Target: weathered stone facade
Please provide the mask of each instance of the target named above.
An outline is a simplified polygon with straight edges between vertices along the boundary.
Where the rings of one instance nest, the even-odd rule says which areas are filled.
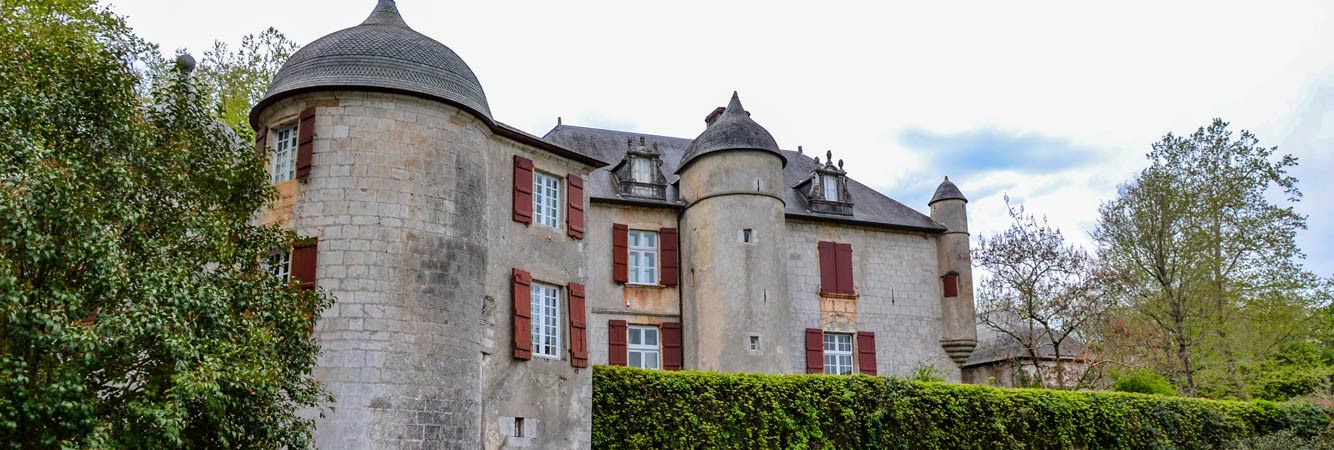
[[[250,117],[264,144],[274,142],[268,130],[301,120],[297,179],[277,184],[280,200],[256,218],[317,238],[316,285],[338,298],[313,330],[324,351],[314,374],[336,398],[335,409],[316,422],[319,448],[586,448],[590,447],[592,371],[580,362],[583,348],[590,364],[624,363],[626,325],[657,331],[656,358],[673,359],[685,369],[799,374],[820,369],[823,353],[813,335],[856,336],[847,369],[902,377],[927,364],[959,380],[958,362],[975,343],[965,198],[948,181],[932,202],[930,218],[845,176],[842,165],[782,149],[742,108],[738,97],[708,116],[704,134],[694,140],[560,125],[539,139],[496,121],[472,72],[452,51],[406,27],[392,1],[381,0],[365,23],[324,37],[294,55]],[[640,230],[670,241],[655,243],[649,260],[623,261],[625,230]],[[519,206],[543,208],[529,188],[556,195],[560,220],[553,226],[520,217]],[[538,318],[556,314],[557,354],[544,357],[519,347],[538,346]],[[543,304],[516,279],[558,289],[554,310],[533,311]],[[651,282],[621,281],[626,265],[652,266]],[[521,169],[556,182],[541,186],[519,182]],[[670,328],[680,330],[678,356],[669,356]],[[579,289],[585,293],[582,313],[573,299]]]

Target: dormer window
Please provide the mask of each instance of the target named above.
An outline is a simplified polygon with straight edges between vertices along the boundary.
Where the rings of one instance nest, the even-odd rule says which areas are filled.
[[[666,179],[660,170],[662,153],[657,144],[648,145],[643,137],[639,137],[637,145],[633,139],[627,139],[627,150],[625,158],[616,167],[612,169],[619,194],[625,196],[661,200],[665,200],[666,194]]]
[[[811,212],[844,215],[853,215],[852,200],[848,191],[846,173],[843,169],[843,161],[839,160],[835,166],[831,151],[826,154],[826,163],[821,164],[819,157],[815,157],[816,167],[809,179],[797,188],[806,195]]]

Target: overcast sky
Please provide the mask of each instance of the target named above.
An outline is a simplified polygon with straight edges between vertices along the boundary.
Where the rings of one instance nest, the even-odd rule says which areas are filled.
[[[833,151],[855,178],[923,212],[933,189],[947,174],[969,198],[973,236],[995,232],[1009,225],[1002,197],[1007,194],[1086,245],[1100,204],[1145,165],[1144,153],[1166,132],[1188,134],[1218,116],[1301,160],[1294,173],[1305,196],[1296,208],[1308,216],[1310,229],[1298,235],[1309,268],[1326,277],[1334,270],[1334,63],[1334,2],[958,2],[778,2],[772,1],[568,2],[402,0],[397,3],[409,26],[449,46],[464,58],[481,81],[496,119],[541,136],[563,116],[563,123],[692,138],[702,131],[704,116],[738,90],[746,107],[785,149],[803,146],[808,153]],[[119,0],[110,4],[141,35],[171,53],[183,47],[199,56],[215,38],[231,43],[273,25],[301,45],[365,19],[374,0],[209,1]]]

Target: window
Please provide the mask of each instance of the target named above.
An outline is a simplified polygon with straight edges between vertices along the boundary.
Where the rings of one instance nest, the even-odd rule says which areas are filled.
[[[634,284],[656,285],[658,281],[658,273],[657,269],[658,259],[658,232],[632,230],[628,232],[629,246],[629,283]]]
[[[825,200],[832,201],[840,201],[840,197],[838,191],[838,181],[837,177],[825,175],[821,177],[824,193]]]
[[[560,228],[560,194],[561,180],[554,176],[534,171],[534,217],[537,223],[555,228]]]
[[[752,334],[749,338],[749,350],[754,352],[759,350],[760,341],[760,337]]]
[[[270,254],[265,262],[265,267],[268,272],[275,277],[283,281],[288,281],[290,274],[291,252],[275,252]]]
[[[652,168],[653,160],[645,158],[632,158],[632,172],[631,176],[633,181],[641,183],[652,183],[654,180]]]
[[[628,366],[646,369],[660,369],[660,362],[659,331],[657,327],[649,326],[630,326],[628,330]]]
[[[532,354],[550,358],[560,359],[559,310],[559,304],[560,292],[557,286],[533,282],[531,286],[531,316]]]
[[[271,183],[278,183],[294,179],[297,141],[298,137],[298,128],[296,123],[290,123],[274,130],[274,144],[275,152],[270,163]]]
[[[753,230],[749,228],[745,229],[742,229],[740,235],[742,243],[753,243]]]
[[[853,373],[852,344],[852,335],[846,334],[824,333],[823,338],[824,370],[826,374],[835,374],[840,375]]]

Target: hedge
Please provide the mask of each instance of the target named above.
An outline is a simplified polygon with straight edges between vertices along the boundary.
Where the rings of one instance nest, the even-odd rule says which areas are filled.
[[[613,449],[705,448],[738,449],[844,449],[851,448],[918,449],[1216,449],[1233,440],[1285,430],[1309,438],[1331,422],[1324,409],[1308,402],[1220,401],[1113,392],[1077,392],[1036,389],[1014,389],[914,381],[866,376],[724,374],[712,372],[669,372],[600,366],[593,369],[593,448]]]

